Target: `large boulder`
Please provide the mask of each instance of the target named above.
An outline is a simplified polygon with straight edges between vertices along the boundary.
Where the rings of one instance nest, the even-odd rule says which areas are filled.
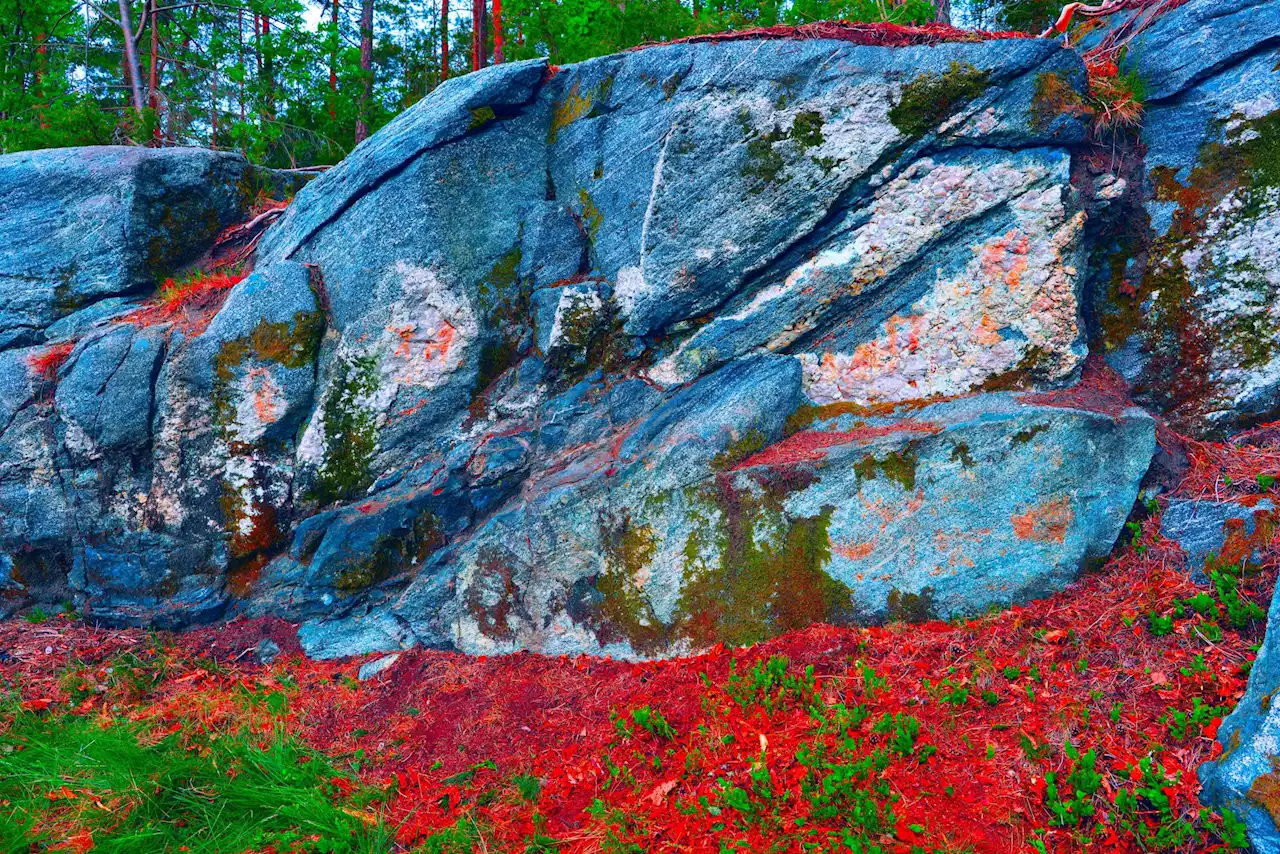
[[[225,227],[242,219],[261,191],[272,188],[274,175],[251,165],[239,154],[192,148],[157,149],[103,146],[26,152],[0,155],[0,266],[0,349],[38,344],[48,339],[47,329],[56,320],[110,297],[146,292],[208,248],[214,236]]]
[[[1203,764],[1198,771],[1203,788],[1200,799],[1213,806],[1229,808],[1245,821],[1250,841],[1257,852],[1280,851],[1280,708],[1273,700],[1280,688],[1280,595],[1272,599],[1265,639],[1252,666],[1246,691],[1238,706],[1218,727],[1217,737],[1224,750],[1217,760]]]
[[[1166,413],[1174,426],[1189,433],[1214,436],[1275,417],[1280,411],[1280,258],[1274,250],[1280,238],[1280,72],[1276,52],[1280,30],[1280,3],[1251,0],[1195,0],[1166,13],[1134,39],[1127,52],[1125,70],[1137,73],[1148,87],[1141,142],[1147,153],[1137,175],[1142,184],[1120,222],[1118,238],[1110,248],[1098,290],[1099,338],[1112,364],[1132,382],[1137,400]]]
[[[966,614],[1059,589],[1115,541],[1153,452],[1153,421],[1136,410],[1045,390],[1075,382],[1085,356],[1082,307],[1085,214],[1071,180],[1072,147],[1086,139],[1079,115],[1045,110],[1038,92],[1084,89],[1081,59],[1048,40],[1010,39],[889,48],[832,40],[672,44],[551,70],[541,61],[510,63],[447,82],[306,188],[262,240],[255,268],[205,324],[146,326],[100,313],[59,320],[76,340],[52,377],[28,369],[39,347],[0,358],[0,403],[8,411],[0,544],[15,567],[37,554],[88,614],[102,621],[175,625],[228,613],[270,613],[303,621],[302,644],[317,656],[426,644],[483,652],[519,649],[659,656],[754,640],[817,620],[859,622]]]

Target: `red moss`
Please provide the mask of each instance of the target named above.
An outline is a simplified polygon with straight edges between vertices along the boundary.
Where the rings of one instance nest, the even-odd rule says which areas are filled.
[[[224,302],[229,290],[245,278],[247,272],[223,272],[208,273],[200,272],[183,279],[166,279],[155,296],[147,304],[123,317],[121,321],[142,328],[160,324],[173,324],[190,333],[197,334],[203,330]]]
[[[847,431],[820,431],[804,430],[766,448],[742,461],[731,470],[736,470],[757,466],[780,466],[813,461],[823,458],[830,447],[901,433],[935,434],[942,431],[937,425],[912,419],[904,419],[889,425],[857,427]]]
[[[668,44],[749,40],[807,40],[824,39],[845,41],[866,46],[901,47],[919,45],[934,45],[951,42],[978,42],[1001,39],[1031,38],[1031,34],[1016,32],[988,32],[961,29],[940,23],[931,23],[915,26],[907,26],[890,23],[853,23],[837,21],[822,21],[816,23],[793,26],[783,25],[709,34],[701,34],[663,42],[650,43],[631,49],[636,50]]]
[[[28,357],[27,361],[28,367],[33,375],[38,379],[49,382],[56,382],[61,368],[74,349],[76,342],[72,340],[54,344],[39,351]]]
[[[1019,395],[1018,401],[1026,404],[1077,409],[1105,414],[1113,418],[1119,418],[1127,408],[1133,405],[1130,399],[1128,387],[1124,380],[1099,357],[1091,355],[1086,361],[1080,381],[1066,389],[1043,392],[1037,392]]]

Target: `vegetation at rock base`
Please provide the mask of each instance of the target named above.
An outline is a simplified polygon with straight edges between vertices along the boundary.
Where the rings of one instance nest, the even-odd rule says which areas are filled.
[[[1256,611],[1270,591],[1271,565],[1205,591],[1188,582],[1150,519],[1136,547],[1126,546],[1106,567],[1049,600],[970,620],[852,629],[813,627],[740,651],[718,649],[699,658],[646,663],[530,656],[476,658],[450,652],[406,651],[394,674],[367,682],[353,679],[362,660],[315,662],[287,653],[266,667],[241,654],[267,635],[293,650],[285,623],[261,619],[171,636],[92,628],[67,615],[0,624],[0,640],[13,656],[0,664],[8,701],[0,715],[0,794],[21,818],[5,826],[6,842],[66,838],[114,851],[145,821],[192,850],[262,850],[405,852],[440,851],[856,850],[889,854],[966,850],[1084,852],[1108,844],[1119,850],[1170,852],[1245,845],[1240,819],[1199,806],[1195,768],[1221,750],[1213,738],[1222,715],[1240,696],[1261,627]],[[1147,614],[1168,615],[1170,631],[1152,633]]]
[[[244,693],[221,704],[215,717],[187,723],[150,720],[140,724],[122,716],[37,711],[39,704],[20,705],[11,699],[0,706],[0,800],[6,816],[0,822],[0,848],[7,851],[46,849],[112,852],[176,850],[222,854],[229,851],[270,850],[304,852],[387,852],[393,834],[378,815],[377,802],[386,792],[362,785],[357,778],[359,759],[334,760],[302,743],[279,723],[290,703],[287,691]],[[155,661],[129,657],[141,667],[128,673],[143,695],[162,676]],[[106,678],[111,690],[123,690],[116,668],[128,669],[128,663],[117,659]],[[73,678],[66,680],[72,692],[83,689]]]

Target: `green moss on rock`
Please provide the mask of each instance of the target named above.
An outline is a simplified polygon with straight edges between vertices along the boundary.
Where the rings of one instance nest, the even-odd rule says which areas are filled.
[[[367,407],[367,402],[377,389],[379,381],[377,357],[370,355],[336,357],[332,378],[321,408],[324,434],[323,460],[310,490],[310,498],[323,505],[346,499],[367,488],[371,481],[369,470],[377,447],[376,415]]]
[[[914,491],[916,482],[916,470],[918,459],[912,443],[901,451],[891,452],[882,457],[869,454],[853,466],[855,472],[862,480],[872,480],[880,476],[897,483],[906,491]]]
[[[926,73],[917,77],[903,87],[898,102],[891,107],[888,116],[891,123],[907,137],[916,137],[923,135],[953,115],[971,101],[983,94],[991,84],[989,72],[981,70],[970,64],[953,61],[946,72],[940,73]]]
[[[366,589],[384,580],[397,572],[422,563],[445,542],[439,517],[429,511],[424,511],[413,519],[403,530],[398,530],[378,539],[368,558],[356,566],[343,570],[334,578],[333,587],[342,592],[351,593]]]

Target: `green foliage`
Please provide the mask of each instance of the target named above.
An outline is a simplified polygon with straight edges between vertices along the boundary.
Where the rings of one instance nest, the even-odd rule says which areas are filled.
[[[764,661],[756,661],[750,672],[744,675],[738,673],[736,660],[730,662],[730,673],[724,689],[744,710],[753,705],[759,705],[770,715],[776,710],[793,703],[802,707],[812,707],[820,702],[815,683],[813,665],[807,666],[801,675],[797,676],[789,672],[790,663],[788,657],[775,655]]]
[[[1063,749],[1072,764],[1068,773],[1059,780],[1059,775],[1051,770],[1044,775],[1045,789],[1045,802],[1051,813],[1051,825],[1061,827],[1076,826],[1094,814],[1094,797],[1101,786],[1102,778],[1097,771],[1097,757],[1095,751],[1091,749],[1082,755],[1068,741]]]
[[[1208,573],[1219,602],[1225,610],[1228,623],[1233,627],[1238,629],[1265,618],[1266,612],[1258,605],[1242,597],[1239,592],[1239,578],[1232,573],[1232,567],[1209,568]]]
[[[631,717],[635,724],[661,740],[674,740],[677,736],[676,731],[659,711],[650,706],[646,705],[632,710]]]
[[[183,732],[157,736],[132,723],[117,720],[102,726],[97,720],[67,715],[42,716],[10,707],[3,710],[12,724],[0,738],[0,797],[28,845],[63,842],[33,828],[52,812],[74,811],[73,825],[93,833],[95,852],[182,851],[215,853],[270,848],[300,852],[371,852],[388,850],[392,833],[379,819],[362,811],[377,793],[360,789],[351,773],[279,731],[260,744],[260,736]],[[96,800],[120,805],[110,811],[86,806]],[[57,797],[66,789],[77,794],[71,801]],[[343,794],[355,786],[354,797]]]

